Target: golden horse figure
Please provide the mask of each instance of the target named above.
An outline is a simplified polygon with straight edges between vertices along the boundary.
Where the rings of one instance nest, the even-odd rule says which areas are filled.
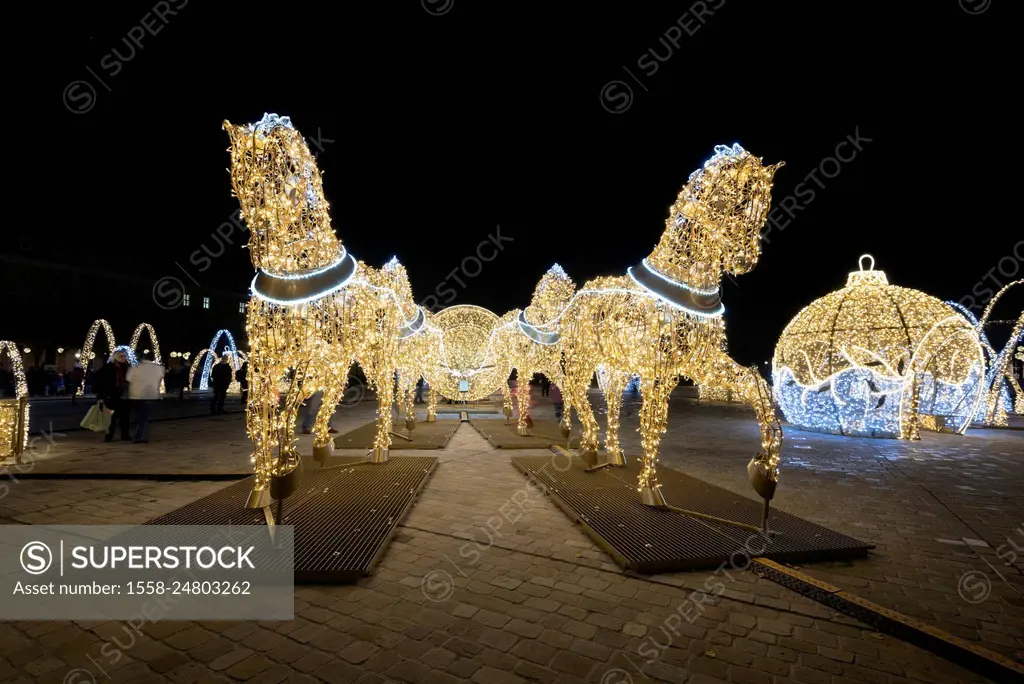
[[[304,398],[322,390],[324,406],[333,407],[341,400],[352,361],[357,358],[379,388],[384,372],[389,379],[394,368],[394,342],[407,320],[390,286],[392,277],[356,261],[346,250],[333,231],[318,167],[306,144],[288,117],[266,114],[258,123],[243,125],[222,124],[230,137],[231,182],[249,232],[249,252],[257,274],[253,281],[247,319],[250,388],[246,416],[247,428],[253,447],[255,482],[247,506],[268,511],[271,500],[283,500],[297,487],[300,461],[294,441],[296,411]],[[329,449],[328,422],[331,411],[321,411],[314,428],[314,453],[322,458]],[[387,460],[386,448],[373,450],[376,460]],[[376,438],[379,444],[387,439],[387,431]],[[387,426],[390,430],[390,403]],[[288,381],[279,389],[283,377]]]
[[[518,408],[518,432],[522,435],[529,434],[528,424],[529,408],[529,382],[535,373],[540,373],[560,388],[564,383],[564,374],[562,368],[562,356],[563,352],[558,333],[539,330],[534,326],[535,322],[551,322],[563,312],[572,300],[576,286],[558,264],[554,264],[542,278],[535,289],[529,305],[525,310],[515,310],[505,315],[497,329],[496,342],[506,363],[506,378],[515,367],[519,379],[517,396]],[[567,437],[570,424],[569,413],[563,410],[562,421],[563,432]],[[507,383],[503,383],[503,394],[507,407],[512,409]]]
[[[716,147],[714,155],[690,177],[672,206],[661,240],[647,259],[628,270],[627,276],[597,278],[581,286],[566,310],[549,320],[532,320],[536,331],[557,334],[564,351],[565,381],[563,392],[584,426],[579,455],[590,466],[598,465],[598,429],[586,395],[593,374],[600,369],[613,375],[615,388],[635,372],[641,379],[640,430],[642,434],[643,464],[637,487],[642,503],[669,508],[658,482],[656,467],[661,436],[666,431],[669,395],[682,375],[704,385],[732,390],[754,409],[761,428],[761,451],[747,464],[749,482],[764,501],[763,530],[767,530],[768,507],[777,485],[782,432],[772,405],[770,388],[756,369],[740,366],[723,351],[724,330],[720,283],[723,273],[738,275],[753,269],[760,255],[760,232],[768,212],[774,174],[782,164],[766,165],[738,145]],[[607,392],[620,397],[621,387]]]

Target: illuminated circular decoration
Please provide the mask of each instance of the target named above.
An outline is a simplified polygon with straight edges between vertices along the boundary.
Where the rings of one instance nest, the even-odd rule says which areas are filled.
[[[442,331],[442,346],[440,352],[440,362],[431,379],[440,393],[447,398],[472,401],[484,398],[499,390],[505,379],[505,365],[499,357],[498,349],[492,342],[494,330],[499,322],[499,317],[487,309],[470,305],[459,305],[444,309],[434,316],[432,324]]]
[[[919,291],[889,284],[884,271],[874,270],[874,259],[866,254],[860,259],[861,269],[850,273],[845,287],[812,302],[791,320],[777,344],[773,361],[775,395],[787,419],[799,428],[829,433],[862,436],[917,438],[919,426],[936,430],[946,428],[962,433],[969,425],[983,395],[985,360],[976,330],[964,317],[941,301]]]

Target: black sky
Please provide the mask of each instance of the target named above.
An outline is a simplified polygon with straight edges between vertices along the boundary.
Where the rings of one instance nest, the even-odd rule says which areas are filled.
[[[356,257],[378,266],[395,254],[407,265],[417,299],[426,296],[498,229],[513,242],[459,291],[457,301],[503,311],[525,305],[539,276],[557,260],[578,283],[596,275],[619,273],[648,254],[661,234],[666,211],[689,174],[721,143],[739,142],[767,162],[787,161],[776,178],[775,202],[790,194],[849,134],[872,140],[831,179],[823,179],[812,202],[769,239],[757,269],[724,285],[730,348],[743,363],[766,360],[785,323],[808,301],[841,286],[861,253],[871,252],[892,281],[948,299],[963,298],[1005,257],[1024,273],[1012,250],[1023,236],[1017,216],[1018,99],[1007,0],[991,0],[986,12],[970,15],[984,0],[897,3],[728,1],[698,25],[691,3],[536,3],[456,0],[444,16],[430,16],[421,2],[327,3],[218,3],[191,1],[157,29],[114,76],[110,54],[130,55],[124,38],[157,3],[83,3],[60,14],[61,33],[47,41],[45,68],[31,73],[40,128],[50,132],[38,141],[49,187],[35,240],[85,245],[77,257],[158,278],[186,266],[200,283],[244,291],[253,272],[240,240],[202,274],[188,261],[204,245],[216,248],[213,231],[238,207],[230,192],[223,120],[251,122],[267,111],[288,115],[307,138],[324,140],[318,156],[336,231]],[[637,63],[650,48],[667,57],[662,38],[678,20],[693,30],[651,76]],[[611,80],[629,84],[634,98],[626,112],[609,114],[599,96]],[[94,107],[76,115],[84,90],[65,90],[78,79],[95,89]],[[110,238],[115,235],[118,257],[110,263]]]

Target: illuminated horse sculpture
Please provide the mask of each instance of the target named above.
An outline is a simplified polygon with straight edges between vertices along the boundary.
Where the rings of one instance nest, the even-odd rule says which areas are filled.
[[[658,483],[656,465],[660,440],[667,426],[668,397],[682,375],[703,385],[730,389],[753,407],[761,428],[761,450],[747,466],[749,481],[765,502],[762,529],[766,529],[769,502],[776,489],[782,432],[771,403],[771,391],[756,369],[740,366],[723,351],[724,327],[719,285],[723,273],[742,274],[754,268],[760,253],[760,234],[769,206],[774,173],[782,164],[766,165],[737,145],[716,147],[714,156],[692,174],[671,208],[665,231],[653,253],[625,276],[596,278],[581,287],[566,310],[548,321],[531,320],[536,332],[557,335],[564,351],[565,381],[564,391],[584,426],[579,455],[590,466],[598,465],[597,424],[586,395],[590,382],[596,370],[613,373],[623,384],[633,372],[641,377],[642,404],[640,418],[644,458],[638,486],[641,501],[650,506],[668,507]],[[620,388],[607,394],[619,396]]]
[[[394,294],[388,290],[390,276],[359,263],[348,253],[333,231],[317,165],[302,137],[287,118],[268,113],[258,123],[238,126],[223,122],[230,139],[232,186],[250,231],[249,250],[256,275],[248,308],[247,330],[250,343],[247,429],[254,446],[255,483],[247,506],[268,509],[271,499],[284,499],[297,487],[299,459],[294,436],[296,412],[303,399],[322,390],[324,406],[333,407],[342,399],[352,361],[358,359],[381,397],[385,379],[390,383],[394,367],[392,339],[402,334],[406,321]],[[331,411],[321,411],[316,420],[313,454],[322,459],[330,449],[327,424]],[[379,462],[387,459],[387,449],[375,449],[371,460]],[[279,402],[279,381],[287,376],[288,381]]]
[[[558,334],[539,330],[533,326],[535,322],[551,322],[571,303],[575,290],[575,285],[565,272],[558,264],[554,264],[539,282],[534,291],[530,304],[525,310],[515,310],[503,316],[500,324],[496,327],[495,342],[500,348],[500,353],[507,365],[506,378],[514,367],[517,371],[518,432],[522,435],[529,434],[528,424],[529,408],[529,382],[535,373],[543,373],[555,386],[562,387],[564,383],[564,374],[562,368],[562,346],[559,342]],[[511,398],[507,382],[502,386],[507,418],[511,415]],[[567,437],[570,424],[569,411],[564,411],[562,417],[563,431]]]
[[[376,276],[373,287],[381,297],[389,299],[398,323],[397,328],[387,335],[375,335],[372,343],[363,347],[356,357],[371,383],[376,387],[378,404],[374,459],[386,460],[392,437],[392,407],[397,399],[405,412],[406,435],[395,434],[405,439],[415,427],[414,391],[417,383],[437,362],[441,342],[439,330],[430,323],[428,314],[415,303],[406,270],[396,258],[392,258]],[[433,421],[437,397],[432,397],[427,420]]]

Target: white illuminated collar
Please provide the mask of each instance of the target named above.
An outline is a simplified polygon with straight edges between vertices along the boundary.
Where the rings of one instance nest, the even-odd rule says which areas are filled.
[[[295,305],[314,301],[330,294],[344,287],[357,271],[357,264],[354,258],[343,248],[339,258],[329,266],[313,270],[284,275],[271,274],[261,269],[252,282],[251,290],[259,298],[276,304],[287,305]]]
[[[519,329],[529,338],[536,343],[544,345],[551,345],[555,344],[560,340],[561,334],[557,332],[546,332],[540,330],[526,321],[525,315],[525,311],[520,311],[518,318]]]
[[[634,282],[660,299],[675,307],[697,316],[710,317],[718,317],[725,313],[719,289],[709,290],[698,289],[668,278],[655,270],[645,259],[639,266],[630,267],[627,272]]]
[[[423,328],[425,321],[425,315],[421,307],[417,307],[417,314],[413,319],[399,328],[398,339],[404,339],[410,337],[418,332]]]

